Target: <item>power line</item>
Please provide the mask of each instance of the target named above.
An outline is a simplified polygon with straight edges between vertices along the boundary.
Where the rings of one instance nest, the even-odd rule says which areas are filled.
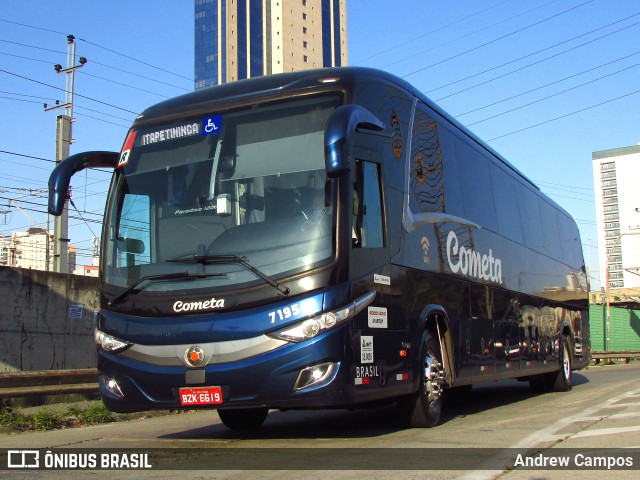
[[[543,181],[539,181],[533,180],[535,183],[540,184],[544,184],[553,186],[562,187],[568,189],[582,190],[586,190],[590,192],[593,192],[593,188],[582,187],[578,187],[573,185],[560,184]]]
[[[38,157],[20,153],[3,150],[0,150],[0,153],[3,153],[18,156],[23,157],[40,160],[55,163],[55,160]]]
[[[39,46],[31,45],[19,42],[11,41],[3,39],[0,39],[0,42],[20,46],[31,48],[44,51],[60,54],[62,54],[66,55],[66,52],[61,51],[47,48]],[[0,19],[0,21],[6,21],[1,19]]]
[[[128,125],[124,125],[114,122],[95,117],[87,114],[80,114],[80,116],[87,118],[88,118],[113,125],[127,129],[130,127]]]
[[[184,79],[193,82],[193,79],[149,63],[114,50],[108,48],[84,38],[76,37],[77,39],[94,46],[105,50],[109,52],[136,62],[149,67]],[[20,26],[54,33],[67,36],[67,34],[62,32],[42,27],[22,23],[0,18],[0,22],[8,23]]]
[[[105,81],[137,90],[150,94],[162,97],[167,99],[171,97],[137,87],[131,85],[106,78],[96,75],[85,72],[78,72],[84,75],[94,78]]]
[[[474,31],[462,36],[453,39],[449,41],[432,46],[427,50],[419,54],[414,54],[409,56],[385,65],[381,68],[386,68],[415,58],[420,55],[437,49],[475,35],[486,30],[492,29],[498,25],[511,21],[516,18],[527,15],[536,10],[538,10],[558,1],[559,0],[554,0],[550,2],[536,7],[487,26]],[[424,37],[426,35],[422,35],[416,38]],[[431,33],[443,29],[440,28]],[[447,26],[453,25],[452,23]]]
[[[0,72],[4,73],[45,86],[58,90],[65,91],[63,88],[54,86],[31,78],[1,69],[0,68]],[[86,96],[76,93],[75,92],[75,96],[83,98],[114,108],[136,115],[138,115],[138,113],[121,107]]]
[[[15,152],[3,150],[0,150],[0,153],[2,153],[28,158],[44,161],[52,163],[56,163],[56,160],[49,159]],[[98,168],[94,168],[90,170],[94,172],[106,173],[110,175],[112,174],[112,171]]]
[[[74,107],[89,111],[103,115],[113,118],[126,121],[131,122],[130,118],[121,117],[111,114],[97,110],[86,107],[78,104]],[[33,95],[24,94],[15,92],[0,91],[2,93],[12,95],[33,98],[37,98],[41,100],[38,102],[33,101],[32,103],[36,103],[41,104],[43,100],[50,101],[57,101],[56,99],[45,97]],[[9,97],[0,97],[1,98],[5,98],[11,100],[21,100]]]
[[[93,231],[87,222],[87,221],[82,215],[76,206],[72,199],[69,199],[70,204],[71,204],[80,217],[87,227],[94,237],[95,238],[97,238],[96,234]]]
[[[35,101],[33,100],[21,99],[3,96],[0,96],[1,99],[3,99],[21,102],[26,103],[42,104],[42,102]]]
[[[589,81],[553,94],[508,110],[502,112],[468,124],[465,126],[472,126],[498,117],[527,107],[574,90],[612,76],[625,71],[636,67],[640,65],[640,63],[633,65],[625,68],[597,78]]]
[[[567,114],[563,115],[517,130],[507,133],[487,140],[485,141],[490,142],[499,139],[546,124],[561,119],[583,112],[587,110],[595,108],[618,100],[624,98],[640,93],[640,90],[636,90],[636,91],[628,93],[606,101],[587,107],[581,109]]]
[[[147,90],[128,84],[85,72],[78,72],[85,75],[112,83],[141,91],[147,93],[165,98],[170,98],[170,97],[159,93]],[[52,64],[56,62],[45,60],[37,59],[20,55],[11,54],[0,51],[0,55],[4,55],[47,64]],[[152,81],[177,88],[185,91],[189,91],[188,89],[163,82],[130,72],[126,72],[120,68],[117,68],[118,71],[143,78]],[[100,63],[92,60],[92,64],[107,66]],[[112,69],[116,67],[108,67]]]
[[[150,77],[126,70],[119,66],[117,67],[97,61],[92,58],[91,63],[134,76],[150,81],[175,88],[185,91],[191,91],[190,89],[173,84]],[[24,43],[11,41],[0,39],[0,42],[7,43],[19,46],[60,54],[67,54],[64,52]],[[54,63],[50,61],[21,56],[13,54],[5,53],[0,52],[0,54],[7,55],[43,63]]]
[[[18,96],[20,96],[32,98],[37,98],[41,100],[54,101],[57,99],[33,95],[30,95],[21,93],[4,91],[0,91],[0,93]]]
[[[89,115],[81,113],[79,116],[92,119],[124,128],[129,128],[129,125],[124,125],[113,122],[99,118]],[[0,96],[0,99],[3,99],[27,103],[37,104],[42,105],[42,102],[32,100],[13,98],[12,97]],[[112,116],[106,113],[98,112],[105,115]],[[76,107],[81,109],[82,111],[83,107]],[[91,110],[86,108],[85,108],[85,110]],[[120,117],[115,117],[118,118]]]
[[[48,61],[39,59],[35,59],[33,58],[20,55],[12,54],[4,52],[0,52],[0,55],[10,56],[16,58],[24,59],[41,63],[48,63],[46,64],[53,63],[53,62]]]
[[[477,46],[471,48],[457,54],[424,67],[402,76],[402,78],[405,78],[425,70],[449,61],[469,53],[510,37],[528,29],[541,24],[558,17],[594,1],[595,0],[589,0],[578,5],[528,25]]]
[[[471,75],[459,79],[429,90],[424,93],[429,94],[433,92],[453,85],[503,67],[538,54],[586,36],[637,16],[640,15],[640,13],[636,13],[624,18],[573,37],[520,57]]]
[[[629,55],[613,60],[592,68],[583,71],[537,87],[502,99],[468,111],[463,113],[457,114],[455,118],[458,118],[498,104],[533,92],[562,82],[604,67],[640,54],[640,52],[636,52]]]
[[[627,26],[591,40],[568,49],[544,58],[511,71],[488,80],[479,83],[437,99],[434,101],[440,101],[470,90],[479,86],[487,84],[512,74],[526,69],[562,55],[610,36],[640,24],[640,22],[635,23]]]
[[[40,30],[58,34],[66,35],[65,33],[58,31],[42,27],[38,27],[18,22],[4,19],[0,18],[0,21],[7,23],[9,23],[21,26]]]
[[[396,49],[407,45],[415,41],[445,29],[452,27],[452,26],[486,12],[495,8],[505,3],[507,3],[511,0],[506,0],[497,4],[454,21],[421,35],[412,38],[406,41],[384,50],[378,52],[374,54],[354,62],[354,65],[390,52]]]
[[[182,75],[154,65],[149,63],[122,53],[116,51],[95,43],[83,38],[78,37],[78,39],[94,46],[100,48],[128,59],[147,66],[152,68],[189,81],[194,83],[194,79]]]

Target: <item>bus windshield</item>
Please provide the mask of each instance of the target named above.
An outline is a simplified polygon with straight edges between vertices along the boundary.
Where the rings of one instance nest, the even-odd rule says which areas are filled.
[[[324,130],[327,119],[340,102],[336,94],[257,105],[223,113],[213,112],[178,122],[131,130],[126,140],[116,172],[107,209],[104,280],[107,285],[127,288],[148,279],[144,292],[209,288],[235,288],[315,267],[332,259],[335,251],[332,181],[327,179],[324,158]]]

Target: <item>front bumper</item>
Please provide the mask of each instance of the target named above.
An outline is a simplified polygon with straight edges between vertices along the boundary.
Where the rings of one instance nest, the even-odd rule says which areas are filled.
[[[257,407],[280,408],[315,408],[345,406],[351,403],[349,372],[351,366],[345,364],[345,358],[353,358],[344,351],[348,341],[349,324],[345,324],[316,338],[299,343],[285,343],[271,350],[246,358],[207,365],[201,368],[190,368],[184,365],[160,365],[143,361],[139,358],[99,351],[98,363],[100,389],[106,408],[116,412],[130,412],[157,409],[178,409],[195,407],[183,407],[179,400],[179,389],[183,387],[212,386],[221,387],[223,395],[223,404],[204,408],[244,408]],[[294,387],[303,369],[324,363],[332,363],[334,367],[330,374],[320,382],[299,390]],[[117,384],[117,389],[113,389],[113,382]]]

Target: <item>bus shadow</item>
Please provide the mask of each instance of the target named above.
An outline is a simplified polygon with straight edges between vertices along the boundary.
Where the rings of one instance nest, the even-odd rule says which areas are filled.
[[[395,403],[375,408],[348,410],[344,409],[328,410],[310,410],[272,411],[262,427],[251,430],[231,430],[219,423],[164,435],[159,438],[178,440],[277,440],[351,438],[373,438],[412,429],[405,427]],[[446,394],[440,425],[444,425],[452,420],[527,400],[543,394],[532,392],[528,383],[511,380],[473,386],[472,392]],[[585,376],[573,372],[573,385],[578,388],[589,381]],[[423,430],[433,432],[435,439],[438,433],[437,428]]]
[[[445,423],[453,419],[466,416],[534,398],[548,393],[535,392],[530,387],[528,381],[506,380],[497,382],[475,385],[470,393],[452,394],[445,396],[446,400],[443,407],[443,413],[441,424]],[[572,380],[573,386],[578,388],[590,381],[583,375],[573,371]]]

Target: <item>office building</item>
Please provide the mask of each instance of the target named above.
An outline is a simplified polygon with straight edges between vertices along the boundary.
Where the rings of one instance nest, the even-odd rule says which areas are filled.
[[[622,289],[631,296],[636,288],[636,298],[640,292],[640,189],[637,182],[640,177],[640,145],[593,152],[593,169],[600,271],[602,287],[607,290]]]
[[[307,69],[347,65],[346,0],[195,0],[195,88],[197,89],[257,76]]]

